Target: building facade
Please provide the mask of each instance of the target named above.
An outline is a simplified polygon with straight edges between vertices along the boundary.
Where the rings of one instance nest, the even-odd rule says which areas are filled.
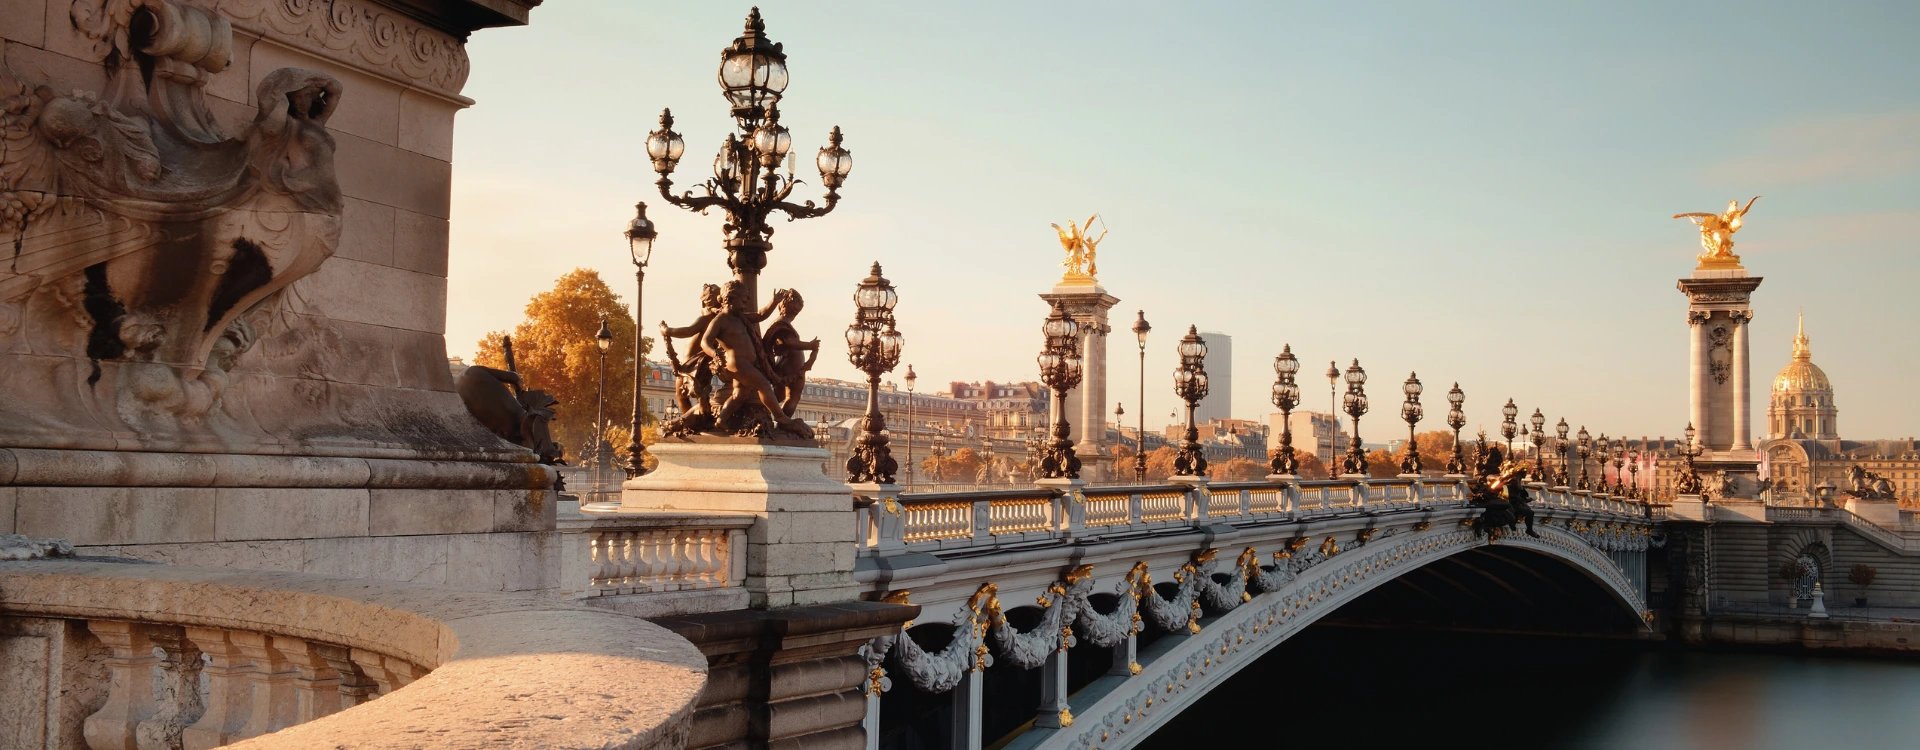
[[[1842,439],[1837,423],[1838,412],[1834,386],[1822,368],[1812,361],[1810,342],[1801,319],[1788,363],[1780,370],[1773,381],[1768,410],[1769,433],[1760,448],[1775,501],[1787,503],[1812,503],[1818,501],[1822,485],[1832,485],[1836,496],[1850,489],[1852,466],[1887,477],[1904,507],[1920,506],[1920,443],[1911,438],[1896,439],[1852,440]]]

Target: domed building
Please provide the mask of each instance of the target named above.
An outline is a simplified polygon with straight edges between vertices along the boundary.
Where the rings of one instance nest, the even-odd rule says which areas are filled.
[[[1853,441],[1841,439],[1837,427],[1837,408],[1833,384],[1821,367],[1814,363],[1802,316],[1789,361],[1774,378],[1768,410],[1769,436],[1759,445],[1767,477],[1771,478],[1773,500],[1784,504],[1815,502],[1818,489],[1822,484],[1832,484],[1839,495],[1848,489],[1850,467],[1854,465],[1889,478],[1904,504],[1920,503],[1920,443],[1912,439]]]

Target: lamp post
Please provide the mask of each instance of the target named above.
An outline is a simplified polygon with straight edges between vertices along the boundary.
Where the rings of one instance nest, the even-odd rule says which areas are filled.
[[[1554,445],[1562,460],[1556,477],[1555,486],[1566,487],[1569,481],[1569,455],[1570,447],[1568,442],[1569,426],[1563,416],[1556,425],[1556,436]]]
[[[1592,442],[1590,434],[1583,424],[1578,431],[1576,447],[1581,469],[1579,477],[1577,489],[1584,490],[1590,489],[1590,481],[1588,469],[1588,461],[1592,453]]]
[[[997,457],[995,447],[991,437],[986,437],[983,450],[986,481],[986,484],[997,484],[995,478]]]
[[[884,415],[880,407],[879,385],[881,376],[898,365],[904,341],[895,324],[894,309],[898,297],[891,283],[883,276],[879,262],[874,262],[868,277],[860,282],[855,293],[856,317],[845,333],[850,364],[867,375],[867,408],[861,424],[862,433],[846,464],[849,483],[893,484],[898,466],[891,454]]]
[[[1503,420],[1501,428],[1501,433],[1506,441],[1505,456],[1508,460],[1512,460],[1512,443],[1517,434],[1516,418],[1519,410],[1511,398],[1502,408]]]
[[[646,450],[642,435],[643,419],[646,411],[643,393],[643,387],[647,369],[641,325],[645,273],[658,232],[646,215],[646,203],[636,203],[636,216],[630,223],[625,235],[629,241],[630,257],[636,269],[636,295],[634,308],[635,330],[634,353],[634,399],[631,420],[631,433],[625,470],[628,479],[640,476],[646,472],[644,461]]]
[[[1048,445],[1046,437],[1046,429],[1042,427],[1036,427],[1031,435],[1025,442],[1029,457],[1029,474],[1032,479],[1039,479],[1040,465]]]
[[[776,210],[794,220],[824,216],[837,206],[840,188],[851,169],[851,153],[842,147],[842,133],[836,125],[829,134],[828,144],[817,152],[816,163],[825,191],[824,204],[788,202],[787,198],[797,184],[789,160],[785,176],[778,169],[793,145],[788,130],[780,125],[778,105],[789,80],[783,46],[768,39],[757,7],[746,18],[743,34],[723,51],[718,77],[734,118],[737,132],[728,134],[713,163],[713,176],[699,186],[704,195],[673,194],[671,174],[686,149],[683,137],[673,130],[671,110],[662,110],[659,128],[648,135],[645,148],[659,177],[657,184],[660,194],[671,204],[699,214],[716,207],[725,211],[726,248],[736,281],[744,286],[754,309],[758,308],[757,277],[766,264],[773,228],[768,220]]]
[[[1409,431],[1406,453],[1401,465],[1402,474],[1411,475],[1419,475],[1423,470],[1418,452],[1415,431],[1417,423],[1423,418],[1424,412],[1419,398],[1424,388],[1417,377],[1417,373],[1411,373],[1403,385],[1403,392],[1405,396],[1401,413],[1402,418],[1408,423]]]
[[[1337,384],[1341,377],[1341,373],[1337,365],[1337,361],[1330,361],[1328,369],[1325,374],[1329,382],[1329,422],[1332,428],[1327,439],[1328,452],[1325,465],[1330,478],[1333,474],[1333,468],[1337,462],[1338,403],[1337,394]]]
[[[1695,465],[1696,458],[1705,451],[1696,443],[1697,431],[1693,424],[1689,423],[1684,431],[1685,445],[1680,449],[1684,460],[1682,473],[1678,478],[1675,489],[1677,494],[1700,495],[1702,488],[1702,483],[1698,476]]]
[[[929,452],[929,459],[933,464],[930,480],[937,485],[946,481],[941,462],[946,456],[946,450],[947,446],[944,433],[936,429]]]
[[[1531,474],[1536,481],[1545,481],[1542,449],[1546,439],[1545,428],[1546,418],[1540,409],[1536,408],[1535,412],[1529,417],[1529,422],[1532,428],[1531,439],[1533,446],[1534,459]]]
[[[1466,475],[1468,468],[1460,432],[1466,421],[1462,408],[1465,398],[1465,394],[1456,381],[1448,393],[1449,408],[1447,423],[1453,432],[1453,451],[1446,468],[1447,472],[1454,475]]]
[[[822,465],[823,473],[831,474],[832,458],[830,427],[826,419],[821,419],[813,426],[814,434],[817,446],[827,453]]]
[[[1360,417],[1368,411],[1368,402],[1364,390],[1366,374],[1355,358],[1344,374],[1348,389],[1343,402],[1346,413],[1353,419],[1353,429],[1344,466],[1344,474],[1365,475],[1368,469],[1368,464],[1361,447],[1361,439],[1358,426]]]
[[[1044,383],[1052,392],[1054,403],[1053,439],[1040,460],[1040,475],[1046,479],[1078,479],[1082,461],[1076,456],[1070,438],[1070,426],[1066,416],[1066,392],[1080,384],[1083,372],[1081,356],[1078,351],[1078,327],[1060,304],[1056,303],[1043,325],[1044,345],[1036,360]]]
[[[1600,475],[1597,490],[1601,492],[1607,492],[1610,485],[1606,470],[1607,464],[1611,457],[1610,450],[1612,446],[1611,442],[1607,435],[1603,433],[1596,440],[1594,454]]]
[[[1637,498],[1641,496],[1641,488],[1638,481],[1638,474],[1640,470],[1641,451],[1639,446],[1629,449],[1628,466],[1632,481],[1628,488],[1627,496],[1631,498]]]
[[[1195,419],[1198,402],[1207,396],[1209,389],[1208,376],[1204,368],[1204,361],[1207,349],[1203,338],[1198,335],[1196,326],[1190,326],[1189,331],[1177,345],[1180,363],[1174,372],[1175,393],[1186,403],[1186,424],[1182,444],[1175,457],[1174,468],[1177,475],[1206,477],[1208,468],[1204,452],[1198,441],[1197,425]]]
[[[603,475],[610,458],[605,436],[606,424],[604,412],[605,370],[605,360],[613,339],[612,333],[606,319],[603,315],[600,320],[600,327],[594,337],[597,354],[598,383],[596,397],[596,421],[593,438],[593,472],[596,492],[603,490]]]
[[[914,486],[917,473],[913,458],[914,450],[914,434],[918,427],[915,417],[915,403],[914,394],[917,375],[909,362],[904,380],[907,386],[908,400],[908,416],[905,436],[907,451],[907,463],[906,467],[907,483],[909,490]]]
[[[1145,348],[1148,334],[1152,328],[1144,316],[1144,310],[1139,310],[1131,330],[1136,334],[1139,353],[1139,401],[1137,401],[1138,439],[1138,447],[1135,458],[1135,467],[1136,481],[1143,484],[1146,480],[1146,471],[1147,461],[1145,453],[1144,428],[1144,370]]]
[[[1624,438],[1615,442],[1611,455],[1614,468],[1614,489],[1613,494],[1624,494],[1626,486],[1624,467],[1628,443]]]
[[[1281,410],[1283,428],[1279,446],[1273,453],[1270,463],[1270,474],[1292,476],[1298,474],[1298,462],[1292,444],[1290,412],[1300,403],[1300,390],[1296,381],[1296,375],[1300,368],[1300,362],[1290,349],[1290,344],[1285,344],[1282,353],[1276,356],[1274,363],[1276,378],[1271,397],[1272,403]]]

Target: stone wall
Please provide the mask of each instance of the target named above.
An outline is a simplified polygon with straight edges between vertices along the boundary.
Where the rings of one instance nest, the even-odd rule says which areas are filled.
[[[348,0],[8,0],[0,21],[0,111],[0,227],[15,238],[12,261],[0,269],[0,453],[0,531],[65,538],[83,547],[150,558],[287,569],[384,568],[384,578],[516,575],[468,565],[463,549],[541,544],[523,533],[553,528],[552,470],[480,426],[462,404],[446,365],[444,334],[453,118],[471,102],[458,94],[469,72],[463,40],[476,28],[523,23],[534,0],[399,2]]]

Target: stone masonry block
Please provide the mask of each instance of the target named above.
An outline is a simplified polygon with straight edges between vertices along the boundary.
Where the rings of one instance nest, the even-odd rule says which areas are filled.
[[[15,533],[15,521],[18,489],[11,487],[0,487],[0,534],[6,534]]]
[[[401,91],[399,102],[399,120],[397,145],[404,149],[444,161],[451,161],[455,115],[461,106],[444,98],[410,90]]]
[[[365,536],[368,532],[369,490],[358,489],[219,488],[217,492],[218,508],[215,520],[216,536],[223,541],[258,539],[310,539]]]
[[[750,544],[746,554],[749,573],[769,577],[848,571],[852,570],[854,551],[851,545],[830,543],[811,543],[807,544]]]
[[[345,133],[336,133],[336,166],[337,178],[344,194],[418,213],[445,219],[449,213],[451,180],[451,165],[447,162]]]
[[[448,274],[449,250],[449,227],[446,219],[400,209],[396,215],[392,265],[411,271],[443,277]]]
[[[373,489],[369,495],[368,533],[379,536],[400,535],[475,533],[490,531],[494,525],[494,493],[482,491],[389,489]]]
[[[315,309],[325,316],[341,320],[437,334],[444,333],[446,286],[444,278],[335,257],[324,263],[316,273],[304,280],[303,289]]]
[[[557,510],[558,494],[545,490],[499,490],[492,492],[492,530],[499,532],[522,531],[539,531],[553,528]]]
[[[342,233],[335,257],[383,265],[393,265],[397,208],[360,199],[346,198],[342,218]]]
[[[65,539],[76,545],[201,542],[215,539],[216,504],[215,490],[204,488],[101,488],[69,487],[47,488],[23,487],[17,490],[16,533],[32,536]]]
[[[19,2],[9,3],[4,14],[0,14],[0,38],[24,45],[39,46],[44,45],[47,4],[44,0],[23,0]]]
[[[830,542],[851,544],[854,540],[856,516],[852,511],[830,511],[826,512],[786,512],[769,514],[766,521],[765,542],[774,544]]]

